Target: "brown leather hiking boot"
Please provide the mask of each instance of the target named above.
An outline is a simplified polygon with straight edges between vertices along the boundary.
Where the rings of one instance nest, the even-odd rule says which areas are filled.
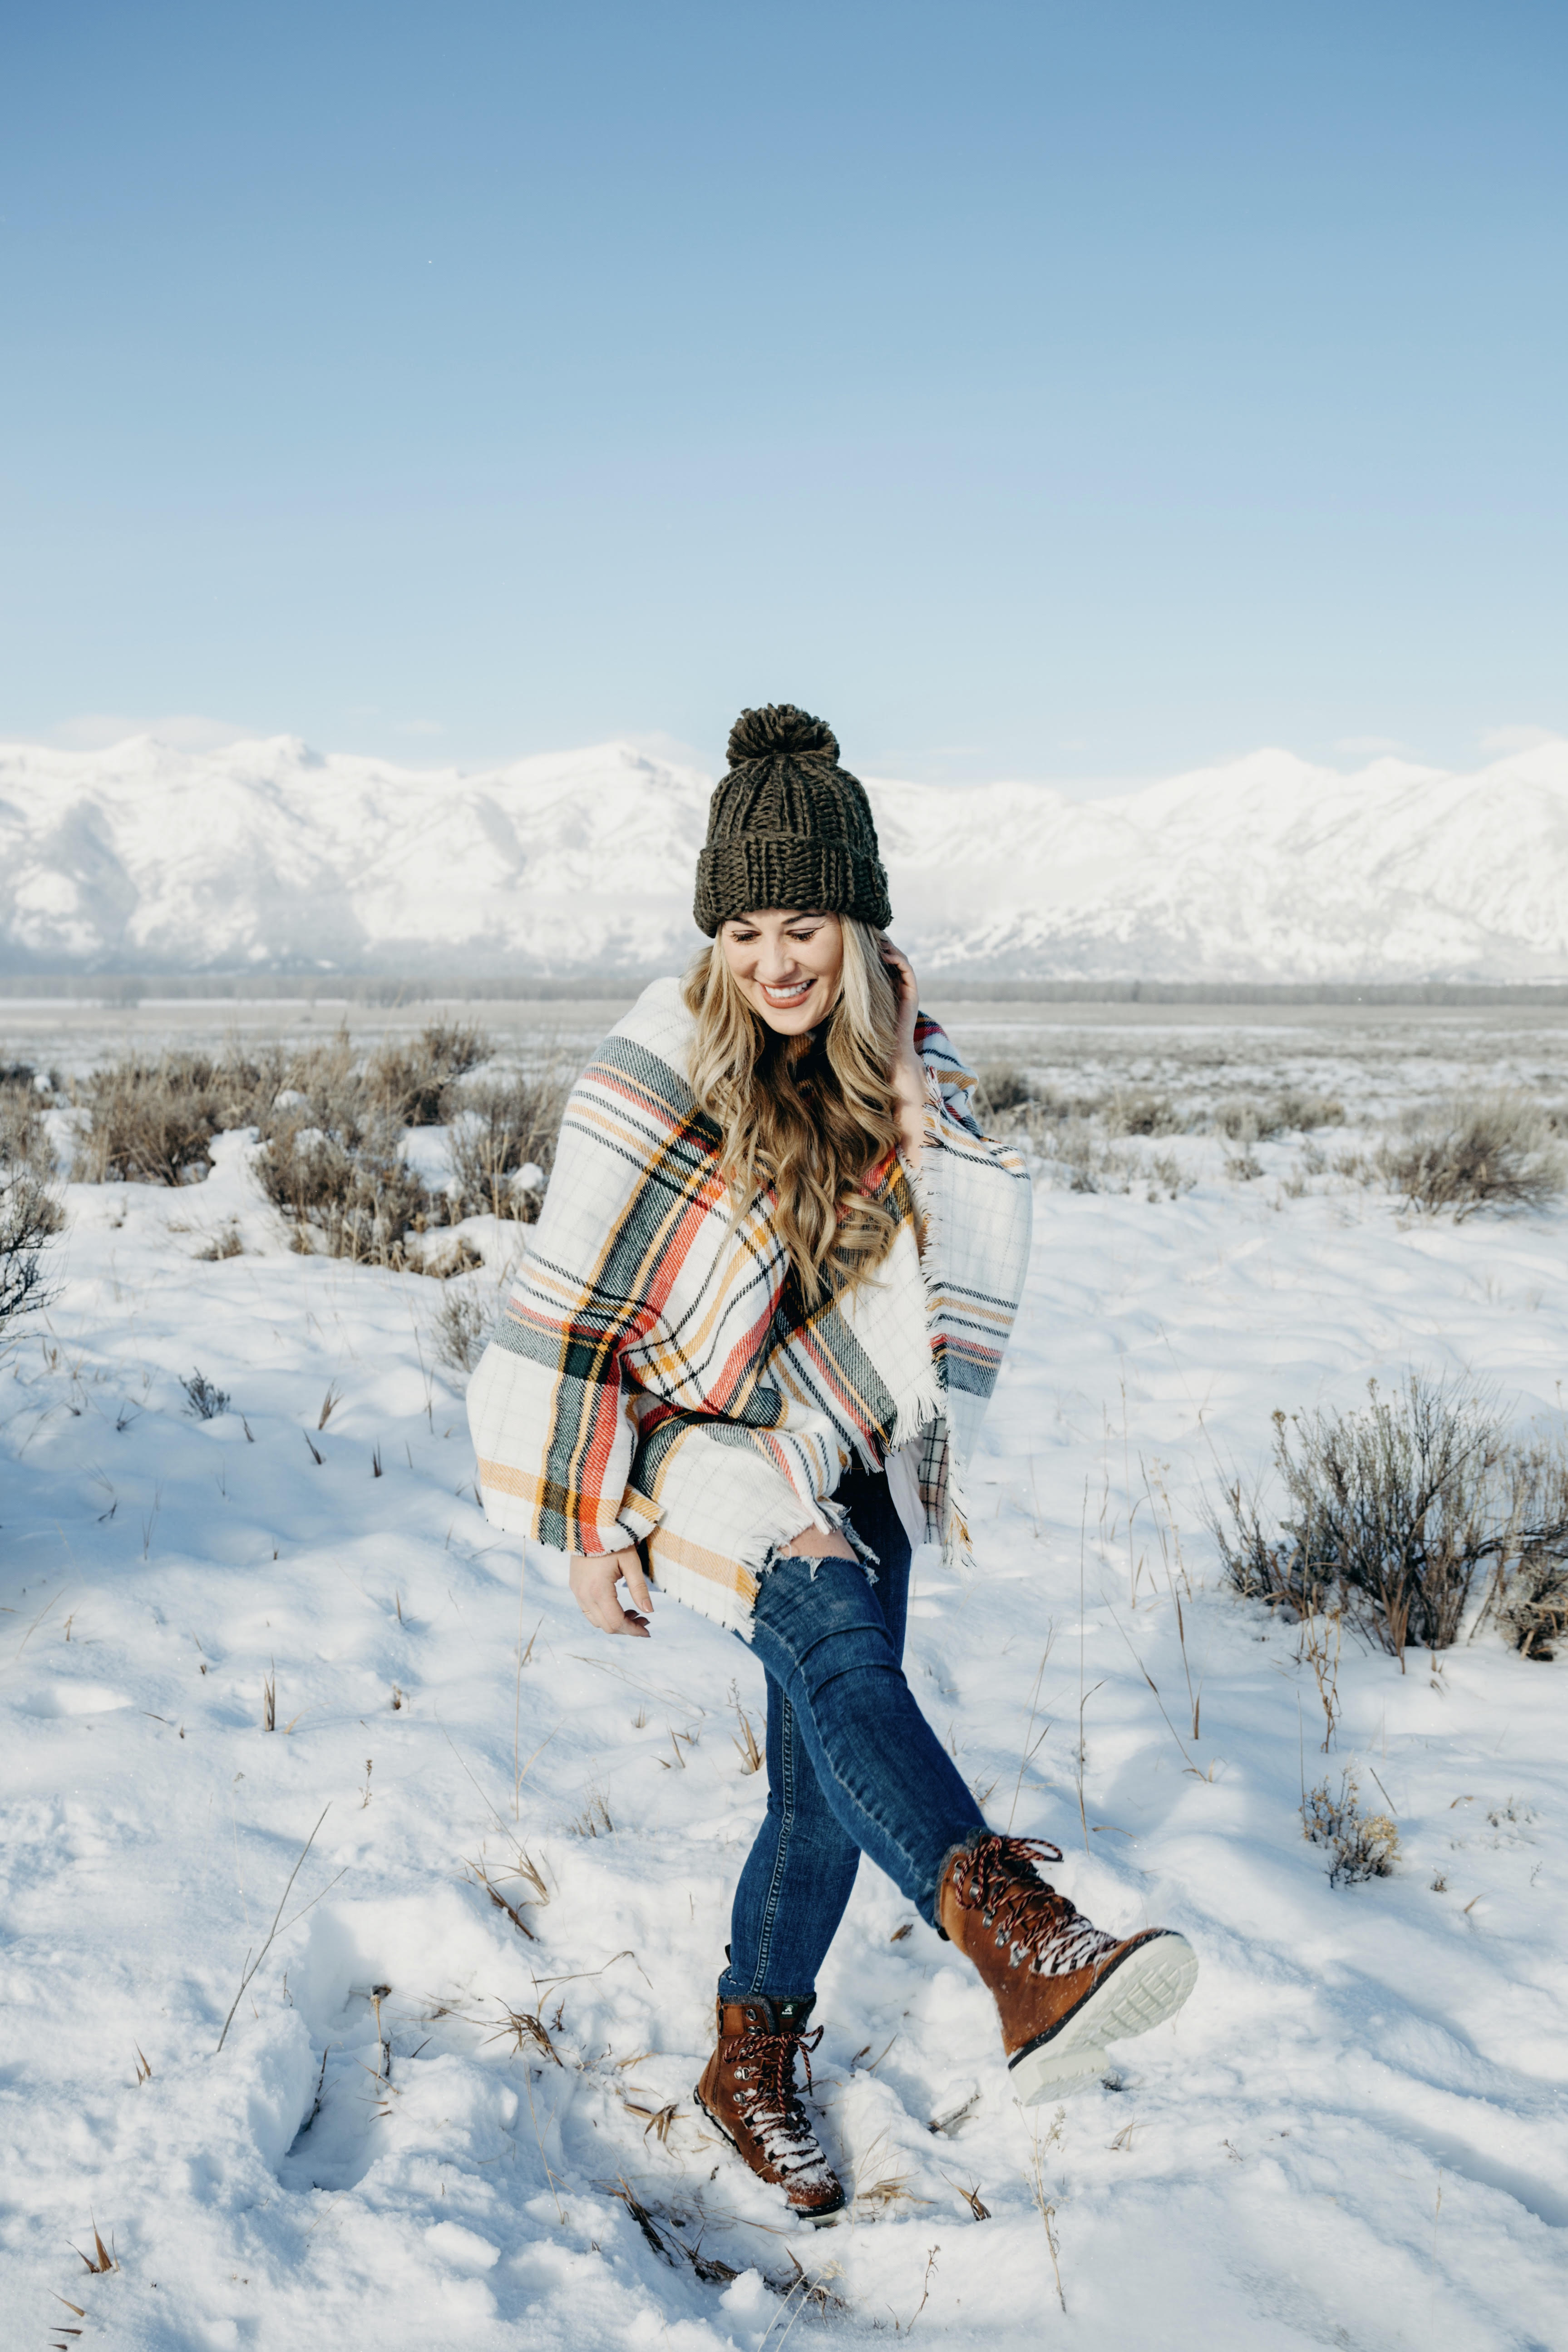
[[[809,2053],[820,2040],[821,2029],[807,2036],[803,2031],[814,2002],[754,1997],[717,2002],[718,2043],[695,2090],[697,2103],[758,2178],[783,2189],[794,2214],[815,2225],[829,2219],[847,2201],[801,2105],[795,2083],[794,2061],[797,2048],[805,2059],[808,2089],[811,2084]]]
[[[951,1858],[939,1886],[935,1914],[941,1929],[974,1965],[995,2000],[1016,2096],[1026,2105],[1104,2074],[1106,2043],[1148,2031],[1174,2013],[1191,1992],[1197,1972],[1197,1957],[1180,1933],[1156,1928],[1120,1940],[1097,1929],[1037,1873],[1036,1860],[1061,1861],[1061,1851],[1041,1841],[985,1834]]]

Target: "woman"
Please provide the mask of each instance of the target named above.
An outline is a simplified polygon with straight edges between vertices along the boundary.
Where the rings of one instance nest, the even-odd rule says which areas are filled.
[[[696,2097],[747,2164],[806,2220],[824,2221],[846,2201],[795,2086],[816,1977],[866,1852],[994,1995],[1015,2095],[1028,2103],[1103,2072],[1106,2042],[1159,2023],[1186,1999],[1197,1965],[1184,1938],[1156,1928],[1123,1940],[1098,1931],[1034,1870],[1056,1848],[989,1832],[976,1801],[917,1706],[900,1669],[911,1543],[940,1538],[950,1557],[966,1549],[963,1477],[1023,1286],[1030,1231],[1031,1183],[1020,1156],[980,1134],[969,1080],[940,1028],[919,1013],[911,967],[883,934],[891,915],[868,803],[826,723],[787,704],[743,712],[732,732],[697,874],[696,920],[713,942],[681,983],[656,982],[610,1037],[573,1093],[547,1196],[507,1318],[471,1385],[470,1414],[489,1518],[570,1554],[572,1591],[601,1632],[647,1639],[655,1591],[674,1595],[742,1635],[767,1675],[767,1810],[736,1892],[713,2053]]]

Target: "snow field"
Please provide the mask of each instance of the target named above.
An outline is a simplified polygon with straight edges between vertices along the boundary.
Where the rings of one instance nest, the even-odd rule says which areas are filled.
[[[1012,2104],[986,1996],[868,1864],[822,1983],[816,2073],[826,2138],[858,2192],[844,2226],[795,2232],[692,2108],[733,1882],[761,1805],[730,1690],[761,1729],[761,1672],[731,1637],[665,1602],[646,1646],[595,1637],[572,1606],[559,1561],[495,1537],[476,1508],[462,1399],[432,1354],[433,1283],[290,1254],[231,1136],[201,1188],[70,1187],[58,1301],[14,1352],[0,1396],[0,1721],[6,1809],[0,1858],[0,2228],[15,2341],[44,2344],[59,2320],[125,2347],[763,2347],[909,2328],[951,2346],[1486,2347],[1559,2345],[1568,2221],[1568,1762],[1560,1664],[1522,1662],[1488,1633],[1433,1661],[1344,1649],[1335,1748],[1297,1636],[1219,1585],[1201,1497],[1267,1459],[1272,1409],[1356,1401],[1367,1378],[1462,1367],[1494,1378],[1528,1416],[1559,1412],[1568,1339],[1567,1217],[1425,1225],[1356,1187],[1283,1197],[1291,1146],[1258,1146],[1264,1179],[1227,1184],[1212,1141],[1179,1202],[1041,1191],[1029,1297],[973,1476],[977,1570],[962,1580],[922,1554],[911,1618],[910,1681],[997,1825],[1056,1839],[1064,1887],[1102,1926],[1177,1926],[1201,1955],[1199,1986],[1179,2019],[1117,2052],[1116,2084],[1025,2113]],[[1353,1763],[1367,1801],[1394,1810],[1403,1851],[1392,1879],[1333,1889],[1299,1821],[1301,1787]],[[279,1934],[214,2056],[226,2014],[322,1807]],[[233,1400],[220,1418],[193,1420],[180,1382],[198,1367]],[[208,1263],[193,1253],[233,1216],[246,1254]],[[497,1268],[516,1231],[466,1227]],[[87,2274],[95,2222],[121,2267]],[[534,1939],[475,1880],[479,1864]]]

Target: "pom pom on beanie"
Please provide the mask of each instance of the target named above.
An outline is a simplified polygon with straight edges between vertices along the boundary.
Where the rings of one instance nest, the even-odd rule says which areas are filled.
[[[726,755],[731,769],[747,761],[788,754],[820,756],[837,762],[839,746],[829,724],[789,703],[743,710],[730,732]]]

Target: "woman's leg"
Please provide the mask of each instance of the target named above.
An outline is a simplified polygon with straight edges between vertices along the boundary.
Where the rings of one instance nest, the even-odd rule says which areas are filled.
[[[813,1993],[820,1966],[850,1898],[861,1848],[842,1823],[819,1781],[796,1712],[772,1670],[767,1673],[767,1809],[735,1892],[728,1968],[719,1982],[721,1999],[763,1994],[778,1999],[803,1999]],[[878,1557],[875,1585],[868,1586],[896,1662],[902,1656],[910,1552],[882,1475],[854,1469],[841,1481],[837,1497],[847,1507],[858,1536]],[[864,1570],[854,1563],[851,1571],[866,1583]]]
[[[909,1691],[887,1618],[859,1564],[837,1559],[806,1559],[792,1557],[778,1560],[762,1580],[750,1642],[791,1710],[796,1749],[795,1791],[804,1777],[798,1751],[804,1749],[826,1805],[845,1837],[877,1863],[932,1926],[941,1871],[954,1851],[985,1830],[981,1810]]]

